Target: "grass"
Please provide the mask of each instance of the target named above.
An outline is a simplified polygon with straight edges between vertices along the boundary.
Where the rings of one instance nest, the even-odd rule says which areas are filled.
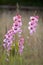
[[[40,12],[37,14],[40,16],[38,25],[36,33],[33,34],[35,35],[31,36],[29,35],[29,31],[27,29],[29,18],[32,14],[33,16],[34,11],[28,11],[30,12],[22,11],[20,13],[22,16],[23,27],[22,25],[23,32],[22,35],[24,36],[25,40],[24,47],[24,51],[21,57],[18,56],[20,55],[15,55],[14,57],[12,56],[9,57],[9,62],[6,63],[5,58],[6,60],[6,55],[4,50],[2,46],[3,42],[4,34],[7,32],[5,31],[6,27],[5,29],[6,25],[7,25],[7,30],[11,28],[13,22],[12,21],[12,17],[17,13],[13,11],[3,11],[3,14],[1,15],[2,17],[0,19],[1,23],[0,21],[0,65],[43,65],[43,24],[41,15],[43,15],[40,13],[43,13],[43,12]],[[2,25],[3,25],[3,26],[2,27]]]

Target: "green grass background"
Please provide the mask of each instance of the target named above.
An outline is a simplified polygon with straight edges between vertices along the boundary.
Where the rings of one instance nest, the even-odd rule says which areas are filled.
[[[27,11],[22,11],[24,10],[19,11],[20,15],[22,16],[22,20],[23,26],[22,27],[23,33],[22,34],[24,37],[25,41],[24,46],[24,50],[22,56],[20,57],[17,55],[13,56],[15,57],[10,56],[9,58],[10,58],[9,62],[6,63],[5,58],[6,60],[5,50],[4,52],[3,46],[2,48],[4,36],[6,32],[6,27],[8,31],[9,30],[9,28],[10,30],[13,23],[13,19],[12,21],[13,16],[17,15],[16,14],[16,11],[14,10],[10,10],[2,9],[4,10],[0,10],[0,65],[43,65],[43,11],[39,11],[38,9],[37,14],[38,16],[39,14],[39,20],[37,28],[36,33],[35,33],[31,36],[30,36],[27,26],[28,28],[28,22],[30,21],[29,18],[30,16],[34,15],[34,10],[29,11],[31,10]]]

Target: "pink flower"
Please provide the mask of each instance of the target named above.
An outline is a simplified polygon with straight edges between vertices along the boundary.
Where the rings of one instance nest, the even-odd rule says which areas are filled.
[[[39,20],[35,17],[37,16],[32,16],[31,15],[30,20],[37,21]]]
[[[19,27],[23,26],[22,25],[22,22],[17,22],[19,23]]]
[[[17,15],[13,17],[13,20],[14,22],[18,20],[18,18],[20,22],[21,21],[21,17],[18,13]]]
[[[17,21],[18,17],[16,16],[14,16],[13,19],[14,22]]]
[[[16,27],[12,27],[14,34],[15,34],[20,30],[19,26],[18,28]]]
[[[5,50],[10,50],[13,40],[13,30],[11,30],[13,29],[9,30],[5,36],[5,39],[2,41],[4,42],[3,47],[7,49]]]
[[[25,46],[19,47],[20,51],[19,49],[20,56],[22,54],[24,47]]]
[[[36,32],[36,28],[38,23],[38,17],[37,16],[33,16],[31,17],[30,18],[30,22],[27,24],[29,24],[28,28],[30,32],[30,34],[34,34],[32,33]]]
[[[22,32],[21,28],[22,24],[21,17],[19,14],[15,16],[14,15],[13,20],[14,22],[11,29],[9,30],[8,31],[5,35],[5,37],[3,41],[4,42],[3,47],[7,50],[5,51],[10,51],[12,48],[11,49],[12,45],[14,39],[13,38],[16,33],[19,33],[20,40],[19,45],[19,50],[20,48],[19,52],[21,49],[21,53],[22,53],[24,46],[23,47],[24,42],[24,38],[21,38],[21,34]],[[15,44],[14,45],[15,47]]]
[[[17,32],[19,32],[20,29],[22,25],[21,18],[21,16],[20,15],[16,15],[14,18],[14,22],[12,28],[12,29],[15,35]],[[16,19],[16,20],[15,21],[15,19]]]
[[[19,41],[19,50],[20,56],[22,54],[24,47],[24,38],[22,36]]]

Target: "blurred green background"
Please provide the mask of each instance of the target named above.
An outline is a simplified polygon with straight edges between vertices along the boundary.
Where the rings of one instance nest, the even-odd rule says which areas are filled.
[[[30,16],[34,15],[35,10],[34,12],[34,10],[30,10],[26,11],[27,10],[23,11],[25,10],[19,10],[19,14],[22,16],[22,20],[23,26],[22,27],[23,33],[22,34],[25,40],[23,53],[21,58],[23,59],[18,58],[20,57],[18,56],[17,55],[13,57],[12,56],[8,56],[10,57],[9,63],[8,61],[7,64],[5,58],[6,60],[6,55],[2,45],[3,45],[3,42],[4,36],[6,32],[6,27],[8,32],[9,29],[11,29],[13,22],[13,16],[15,16],[17,12],[16,11],[16,10],[11,9],[13,10],[5,9],[0,9],[0,65],[43,65],[43,11],[38,10],[37,13],[38,17],[39,15],[39,20],[37,28],[36,33],[35,33],[31,36],[30,36],[28,28],[28,22],[30,21],[29,17],[30,19]]]
[[[35,8],[34,10],[33,7],[30,11],[30,9],[26,10],[23,10],[19,9],[19,13],[22,17],[22,21],[23,25],[22,27],[23,33],[22,34],[25,40],[24,46],[24,50],[20,60],[19,56],[17,56],[17,55],[13,57],[12,56],[8,57],[10,58],[9,62],[6,63],[5,59],[6,61],[6,56],[5,52],[3,48],[3,42],[4,36],[6,32],[6,28],[8,32],[9,29],[11,29],[13,22],[13,16],[15,16],[16,15],[18,10],[9,8],[0,8],[0,65],[43,65],[43,10],[37,9]],[[15,7],[18,1],[19,6],[30,6],[43,7],[43,1],[41,0],[0,0],[0,6],[5,5],[5,6],[8,5],[9,7],[9,5],[13,6],[14,5]],[[30,16],[33,16],[35,12],[36,10],[37,12],[36,16],[37,14],[39,17],[38,28],[37,26],[36,34],[35,32],[33,36],[30,36],[28,28],[28,21],[29,23],[30,19],[29,20]]]
[[[43,0],[0,0],[0,5],[16,5],[17,1],[19,4],[19,5],[26,6],[43,6]]]

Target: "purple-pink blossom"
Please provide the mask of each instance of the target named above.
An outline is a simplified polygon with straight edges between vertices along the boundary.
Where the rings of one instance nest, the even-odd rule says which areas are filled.
[[[24,47],[24,38],[22,36],[19,41],[19,54],[21,55],[23,51]]]
[[[28,24],[29,26],[28,27],[30,34],[34,34],[32,33],[36,32],[37,24],[38,26],[38,21],[39,17],[37,16],[31,16],[30,18],[30,22]]]
[[[15,34],[18,33],[18,37],[21,37],[21,33],[22,33],[21,25],[22,26],[21,16],[19,14],[13,17],[13,21],[15,22],[13,24],[10,30],[8,30],[8,32],[5,34],[5,37],[3,41],[4,43],[3,46],[7,51],[10,51],[12,48],[14,37]],[[19,43],[20,43],[19,45],[20,50],[22,51],[24,46],[23,47],[24,39],[23,38],[20,38],[20,42]],[[15,45],[15,42],[14,45]],[[21,44],[22,43],[22,45]],[[21,47],[22,46],[22,47]]]
[[[3,41],[5,43],[3,45],[6,50],[7,48],[8,52],[11,48],[11,47],[13,40],[13,30],[12,29],[8,31],[5,35],[5,37]]]
[[[15,15],[17,16],[13,17],[13,21],[14,21],[12,28],[14,32],[15,35],[18,31],[19,32],[20,29],[22,25],[21,16],[19,15]]]

